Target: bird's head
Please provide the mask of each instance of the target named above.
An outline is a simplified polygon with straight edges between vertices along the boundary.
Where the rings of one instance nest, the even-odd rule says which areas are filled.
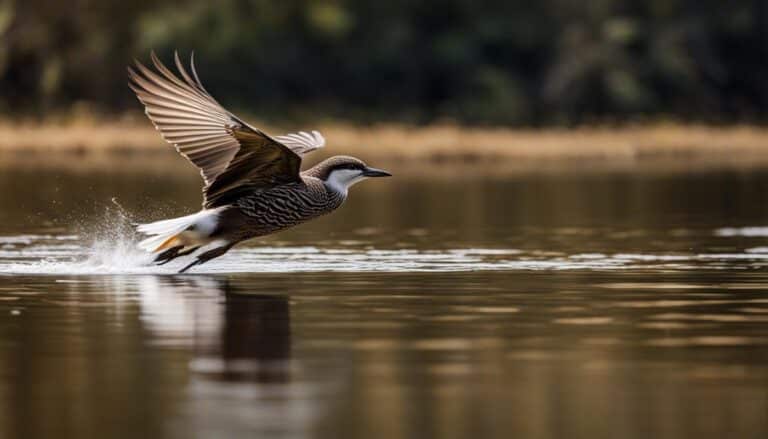
[[[364,162],[356,158],[347,156],[336,156],[325,160],[312,168],[312,174],[323,181],[327,187],[339,193],[346,194],[349,187],[365,179],[373,177],[383,177],[392,176],[389,172],[367,166]]]

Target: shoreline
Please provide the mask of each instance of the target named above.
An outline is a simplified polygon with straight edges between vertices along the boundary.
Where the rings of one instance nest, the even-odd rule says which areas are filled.
[[[681,166],[768,166],[768,128],[746,125],[719,127],[662,123],[616,127],[601,127],[529,129],[483,128],[442,125],[415,127],[400,125],[382,125],[367,127],[328,123],[306,128],[321,131],[328,142],[325,148],[310,156],[310,161],[337,154],[349,154],[373,161],[410,164],[421,163],[520,168],[565,166],[623,168],[651,166],[655,163],[677,163]],[[169,155],[173,150],[146,121],[93,121],[66,123],[20,123],[0,122],[0,161],[22,161],[43,155],[55,161],[105,160],[116,157],[126,158]],[[265,126],[267,133],[282,133],[288,130]]]

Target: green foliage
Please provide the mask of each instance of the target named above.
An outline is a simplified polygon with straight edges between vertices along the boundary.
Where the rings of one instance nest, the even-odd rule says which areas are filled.
[[[600,0],[587,2],[572,0],[511,1],[493,0],[365,0],[233,0],[149,1],[81,0],[77,2],[52,2],[45,0],[0,0],[0,110],[8,114],[44,114],[86,102],[106,111],[118,112],[137,106],[126,84],[125,67],[135,57],[146,60],[149,49],[156,49],[166,60],[176,48],[186,54],[195,49],[202,77],[221,101],[275,120],[309,117],[354,119],[360,121],[390,120],[423,123],[441,119],[476,124],[526,125],[626,119],[658,115],[707,121],[764,120],[768,104],[768,7],[763,0],[735,0],[731,2],[676,0]]]

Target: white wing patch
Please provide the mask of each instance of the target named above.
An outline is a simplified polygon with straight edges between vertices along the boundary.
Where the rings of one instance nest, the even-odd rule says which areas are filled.
[[[325,144],[325,138],[317,131],[312,130],[311,133],[301,131],[297,133],[293,133],[280,136],[274,136],[274,139],[283,144],[293,151],[295,153],[301,156],[320,148],[322,148]]]

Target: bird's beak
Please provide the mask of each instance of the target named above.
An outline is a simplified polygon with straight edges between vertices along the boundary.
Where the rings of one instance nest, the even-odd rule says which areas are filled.
[[[388,172],[383,170],[370,167],[366,167],[363,172],[363,175],[367,177],[387,177],[393,175]]]

